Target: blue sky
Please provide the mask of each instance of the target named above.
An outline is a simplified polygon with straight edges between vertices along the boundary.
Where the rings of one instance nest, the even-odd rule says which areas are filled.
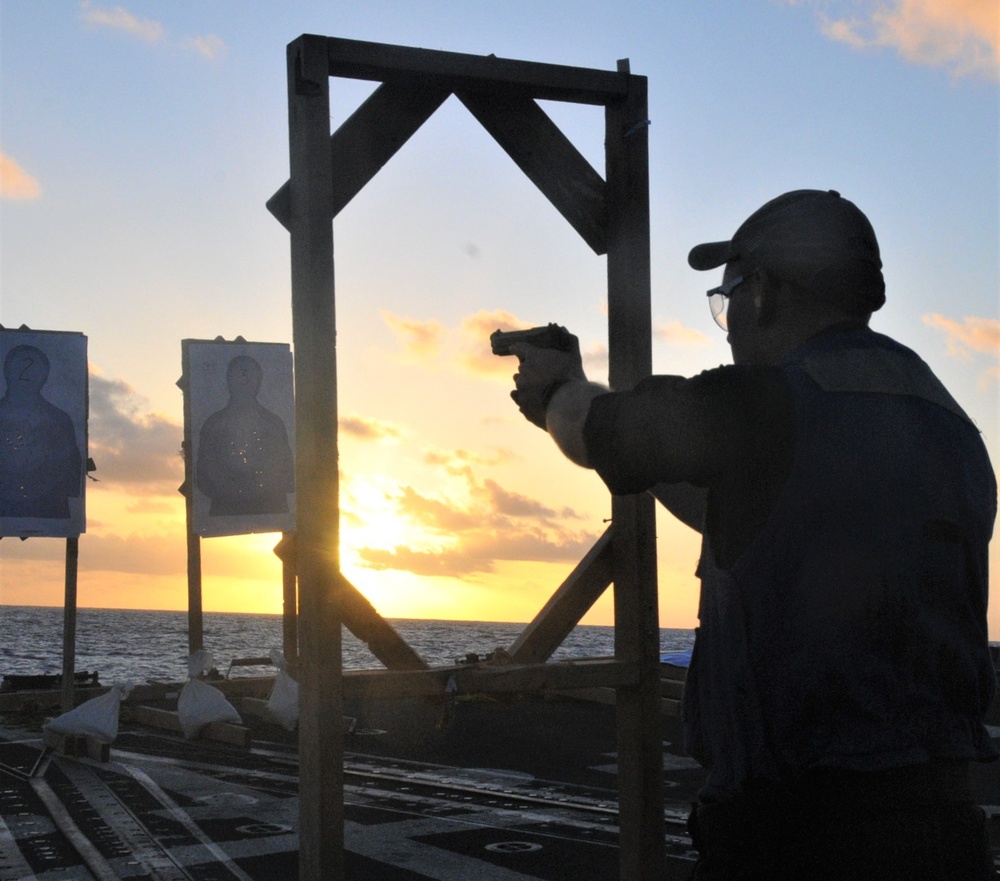
[[[81,604],[184,608],[183,507],[180,500],[180,339],[218,337],[290,343],[288,236],[263,205],[288,176],[285,45],[302,33],[604,69],[625,58],[649,80],[654,356],[657,371],[689,374],[728,361],[728,347],[710,319],[703,292],[717,280],[687,268],[686,253],[697,242],[725,238],[766,199],[797,187],[836,188],[869,214],[881,242],[889,300],[872,325],[913,347],[929,362],[980,426],[995,462],[1000,462],[1000,225],[997,4],[948,0],[700,0],[696,2],[444,2],[260,2],[1,0],[0,19],[0,325],[86,333],[91,364],[91,450],[102,482],[90,485],[88,532],[81,544]],[[579,334],[596,379],[604,368],[604,267],[459,104],[451,98],[335,222],[347,565],[352,577],[387,614],[529,619],[602,527],[608,502],[596,478],[568,464],[512,413],[507,397],[511,365],[483,354],[483,336],[502,312],[528,323],[560,321]],[[206,541],[206,608],[280,609],[272,536]],[[0,543],[0,602],[60,602],[62,578],[57,541]],[[694,619],[696,542],[691,532],[665,518],[659,527],[663,624],[687,627]],[[603,170],[603,120],[595,108],[545,107],[597,169]],[[340,124],[374,85],[335,79],[332,125]],[[994,638],[1000,638],[1000,600],[994,604]],[[591,618],[608,620],[606,603]]]

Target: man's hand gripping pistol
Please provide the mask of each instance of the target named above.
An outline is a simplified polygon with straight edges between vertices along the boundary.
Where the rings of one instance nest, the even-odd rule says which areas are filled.
[[[519,360],[519,371],[514,377],[516,388],[510,395],[525,417],[538,427],[546,429],[546,412],[549,404],[557,391],[569,381],[586,379],[581,363],[578,338],[563,327],[552,322],[545,326],[506,332],[498,330],[489,337],[494,355],[516,355]]]

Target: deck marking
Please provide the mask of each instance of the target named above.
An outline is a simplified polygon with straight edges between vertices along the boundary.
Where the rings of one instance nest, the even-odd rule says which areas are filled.
[[[140,876],[151,877],[159,881],[190,881],[191,876],[156,839],[145,825],[136,815],[83,761],[68,760],[57,762],[58,766],[78,792],[123,847],[129,851],[131,858],[121,870],[134,869],[127,874],[115,874],[114,878]],[[120,862],[123,857],[115,857]]]
[[[9,879],[9,881],[35,881],[36,877],[32,872],[22,853],[12,832],[0,815],[0,879]],[[8,871],[15,873],[8,875]]]
[[[240,868],[219,845],[217,845],[185,811],[141,769],[131,766],[125,766],[128,773],[159,801],[175,820],[185,827],[207,850],[237,878],[241,881],[254,881],[254,879]]]
[[[475,877],[488,877],[493,881],[538,881],[537,876],[528,875],[491,864],[442,848],[414,840],[410,836],[426,825],[426,834],[440,833],[441,827],[439,821],[405,821],[405,831],[399,828],[400,824],[389,823],[382,827],[365,826],[349,821],[345,822],[346,848],[352,852],[380,862],[407,869],[434,881],[467,881]],[[471,874],[473,867],[488,870],[488,876]]]
[[[31,779],[30,784],[36,794],[44,804],[57,828],[63,833],[77,852],[88,869],[94,876],[97,881],[118,881],[118,876],[109,863],[77,825],[62,802],[43,778],[37,777]]]

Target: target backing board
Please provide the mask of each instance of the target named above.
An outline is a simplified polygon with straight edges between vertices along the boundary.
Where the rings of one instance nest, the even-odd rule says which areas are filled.
[[[86,532],[85,491],[88,442],[88,384],[87,337],[77,332],[0,330],[0,536],[33,537],[71,537]]]
[[[185,407],[185,437],[193,459],[189,472],[194,494],[192,502],[193,530],[203,537],[295,530],[294,425],[294,397],[292,355],[288,344],[183,340],[182,351],[186,384]]]

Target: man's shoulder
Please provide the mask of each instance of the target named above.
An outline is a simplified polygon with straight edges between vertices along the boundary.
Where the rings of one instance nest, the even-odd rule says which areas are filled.
[[[690,377],[652,376],[638,385],[635,405],[651,411],[662,406],[676,413],[693,414],[705,424],[729,436],[743,436],[756,430],[761,423],[769,424],[772,432],[776,425],[791,425],[793,407],[791,386],[785,370],[778,366],[758,365],[722,365]]]
[[[784,394],[788,388],[788,382],[784,371],[780,367],[765,365],[725,365],[706,370],[690,378],[686,384],[686,392],[694,396],[727,399],[736,397],[742,400],[763,395]]]
[[[861,332],[834,334],[818,339],[814,345],[808,344],[794,357],[789,360],[789,365],[802,370],[824,391],[892,395],[918,398],[943,408],[971,423],[970,419],[926,363],[916,352],[886,336],[869,330]]]
[[[756,383],[780,382],[784,375],[782,369],[776,366],[744,365],[729,364],[707,369],[690,377],[670,375],[653,375],[641,381],[636,387],[645,391],[678,391],[691,392],[723,390]]]
[[[836,361],[845,359],[854,361],[868,357],[876,358],[890,356],[901,363],[905,362],[915,368],[922,367],[929,370],[922,358],[913,350],[893,338],[867,327],[847,326],[827,329],[810,338],[785,357],[781,366],[788,367],[821,360]]]

